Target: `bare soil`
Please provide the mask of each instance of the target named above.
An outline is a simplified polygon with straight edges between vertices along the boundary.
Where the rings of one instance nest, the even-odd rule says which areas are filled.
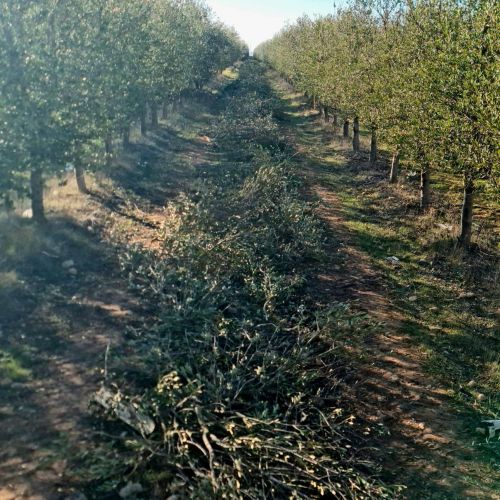
[[[0,349],[8,353],[30,373],[13,381],[6,374],[0,382],[0,499],[38,498],[45,499],[59,498],[68,491],[65,477],[69,457],[84,450],[93,431],[87,406],[91,394],[103,378],[104,354],[109,344],[111,352],[120,347],[123,330],[142,316],[138,300],[129,293],[125,282],[119,275],[116,254],[94,235],[82,234],[76,246],[64,236],[80,230],[67,221],[53,222],[45,229],[55,235],[50,239],[59,252],[47,253],[37,260],[35,275],[28,265],[17,269],[18,274],[26,272],[29,286],[12,294],[0,315],[1,328]],[[62,266],[63,261],[74,260],[78,275],[72,276]]]

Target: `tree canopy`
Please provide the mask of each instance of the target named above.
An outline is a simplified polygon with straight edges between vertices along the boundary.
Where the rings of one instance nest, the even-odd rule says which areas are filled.
[[[315,19],[302,18],[256,49],[256,55],[279,71],[297,88],[333,110],[363,121],[372,133],[372,155],[376,160],[376,141],[378,135],[389,148],[402,155],[422,172],[421,205],[424,210],[429,204],[429,185],[431,171],[444,171],[463,177],[464,197],[460,242],[465,246],[470,245],[473,199],[479,183],[487,182],[494,187],[499,174],[500,114],[499,62],[500,48],[500,4],[492,0],[413,0],[409,2],[394,0],[357,0],[334,15]]]
[[[38,1],[6,0],[0,7],[0,197],[8,200],[13,192],[26,193],[30,175],[34,218],[43,222],[43,174],[57,174],[72,165],[81,167],[102,148],[103,140],[108,146],[115,133],[121,133],[144,114],[148,105],[153,113],[159,104],[173,99],[185,90],[202,86],[217,72],[222,70],[246,53],[247,49],[233,30],[217,22],[204,4],[195,0],[155,0],[148,2],[137,0],[42,0]]]

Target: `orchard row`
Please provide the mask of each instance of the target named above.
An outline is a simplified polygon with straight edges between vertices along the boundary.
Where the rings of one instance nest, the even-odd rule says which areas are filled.
[[[421,209],[429,208],[433,173],[444,173],[453,179],[458,176],[463,180],[463,202],[459,242],[465,247],[471,245],[474,199],[480,190],[495,189],[500,167],[500,3],[493,0],[355,0],[349,6],[333,15],[315,19],[303,18],[256,49],[256,56],[272,65],[298,90],[303,92],[321,106],[325,116],[332,112],[335,125],[342,117],[346,136],[353,122],[353,151],[360,149],[360,120],[371,132],[370,161],[375,164],[378,154],[378,144],[381,140],[393,153],[391,181],[396,182],[400,159],[421,171]]]
[[[130,127],[134,122],[140,123],[143,134],[148,126],[157,126],[160,107],[172,102],[189,89],[201,88],[210,78],[242,56],[247,50],[234,31],[214,20],[210,11],[203,3],[193,0],[4,0],[0,6],[0,199],[7,208],[12,207],[13,196],[31,193],[34,220],[44,222],[43,187],[45,177],[58,174],[70,168],[75,169],[80,190],[86,191],[84,172],[89,165],[96,168],[103,164],[103,150],[109,159],[114,137],[121,136],[125,144],[129,141]]]

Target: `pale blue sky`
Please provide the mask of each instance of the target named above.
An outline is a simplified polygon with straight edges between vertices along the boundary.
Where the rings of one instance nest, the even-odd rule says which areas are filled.
[[[288,20],[292,22],[304,13],[311,15],[332,13],[335,5],[339,5],[343,0],[213,0],[206,0],[222,22],[235,27],[241,36],[249,45],[252,49],[261,42],[270,38],[284,26]]]

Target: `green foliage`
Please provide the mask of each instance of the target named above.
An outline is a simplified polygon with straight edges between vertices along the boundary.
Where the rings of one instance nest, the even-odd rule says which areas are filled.
[[[173,99],[185,90],[203,85],[216,73],[244,55],[246,49],[234,32],[214,20],[206,6],[194,0],[156,0],[149,2],[138,0],[80,0],[69,2],[58,0],[31,2],[8,0],[0,5],[0,198],[8,196],[10,191],[26,192],[27,171],[35,169],[51,174],[58,173],[70,166],[96,164],[95,158],[101,153],[103,139],[121,133],[145,111],[147,105],[154,106]]]
[[[260,87],[262,79],[261,73],[262,68],[256,63],[250,65],[255,69],[255,73],[249,75],[248,80],[243,73],[240,79],[246,83],[237,82],[232,94],[227,100],[227,104],[225,110],[218,119],[215,128],[215,137],[221,148],[230,145],[239,145],[234,152],[235,155],[244,155],[249,152],[248,146],[253,145],[272,147],[280,143],[279,130],[273,118],[273,96],[263,94]]]
[[[162,258],[133,255],[128,265],[132,281],[160,310],[161,320],[155,327],[139,336],[140,356],[148,378],[157,373],[158,382],[143,393],[140,404],[159,422],[161,430],[148,444],[137,441],[137,460],[149,449],[153,450],[149,460],[137,464],[139,481],[146,478],[164,494],[177,494],[196,498],[202,495],[259,498],[268,495],[278,498],[285,496],[333,494],[346,497],[380,495],[384,491],[353,469],[357,466],[350,452],[350,417],[340,406],[337,371],[340,367],[335,346],[336,337],[350,334],[353,326],[340,309],[316,318],[300,303],[300,288],[303,278],[296,270],[303,261],[320,256],[321,229],[307,206],[298,200],[287,169],[271,163],[260,167],[237,188],[223,186],[208,191],[197,204],[185,200],[171,209]]]
[[[256,49],[256,55],[273,66],[300,90],[319,99],[321,103],[347,115],[358,116],[393,150],[399,150],[404,158],[423,170],[446,170],[465,179],[465,187],[472,194],[480,179],[496,187],[499,173],[500,87],[499,72],[500,6],[493,0],[418,0],[404,3],[397,0],[356,0],[334,15],[312,20],[305,17]],[[464,206],[472,211],[471,196],[464,198]],[[470,231],[470,225],[464,216],[461,231]]]
[[[338,388],[343,367],[336,345],[337,339],[354,334],[364,321],[339,305],[326,312],[310,310],[302,296],[305,264],[322,258],[323,230],[311,207],[303,201],[290,164],[271,148],[258,149],[250,139],[237,145],[250,150],[252,162],[226,165],[205,180],[204,187],[193,199],[182,198],[168,207],[161,253],[146,254],[133,249],[122,260],[131,284],[158,308],[158,322],[150,328],[135,331],[137,403],[157,422],[157,431],[147,440],[128,436],[112,443],[121,450],[122,458],[115,471],[103,474],[114,488],[124,473],[144,484],[159,497],[173,495],[192,498],[289,498],[331,496],[342,498],[389,497],[389,492],[372,478],[370,461],[352,454],[353,418],[343,405]],[[240,112],[232,104],[234,95],[244,97],[246,91],[257,108],[253,114],[268,113],[261,101],[270,93],[244,68],[242,80],[232,91],[225,114]],[[228,143],[223,151],[232,151]],[[253,62],[248,67],[258,69]]]
[[[0,377],[4,380],[6,379],[12,381],[29,379],[31,376],[31,371],[23,366],[20,361],[11,354],[0,349]],[[0,288],[2,285],[1,280],[0,282]],[[0,289],[0,297],[1,295],[1,287]]]

